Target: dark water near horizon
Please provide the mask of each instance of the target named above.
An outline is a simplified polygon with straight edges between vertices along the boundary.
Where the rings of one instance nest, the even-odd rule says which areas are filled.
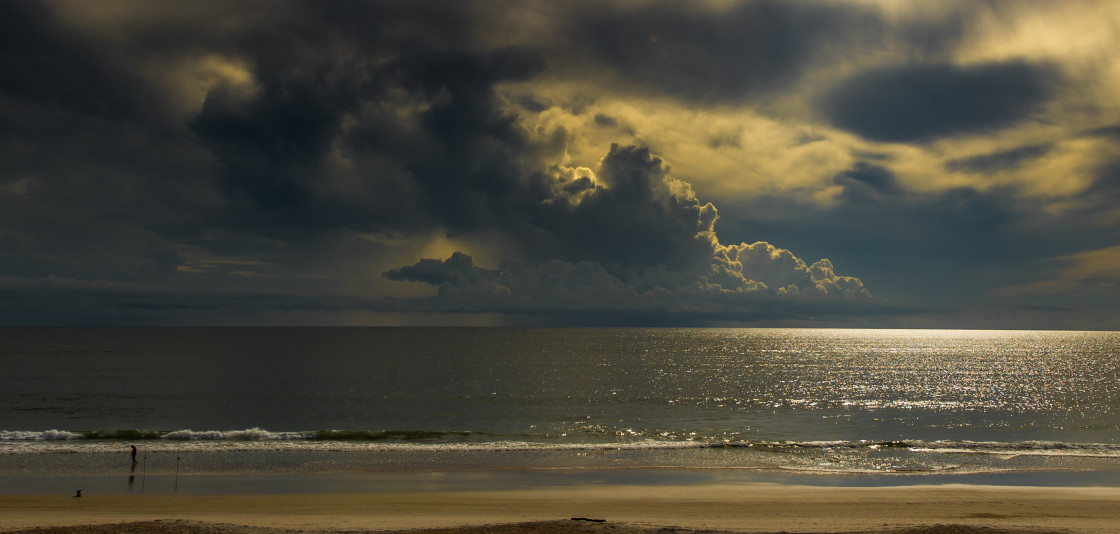
[[[152,469],[169,470],[173,456],[177,472],[381,472],[435,469],[731,468],[834,473],[985,473],[1040,470],[1116,471],[1120,464],[1120,334],[1112,332],[744,329],[268,328],[1,328],[0,341],[0,474],[112,473],[129,442],[162,461]],[[184,451],[194,460],[182,466]]]

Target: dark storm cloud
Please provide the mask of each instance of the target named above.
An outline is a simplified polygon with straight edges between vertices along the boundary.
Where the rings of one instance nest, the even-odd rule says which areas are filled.
[[[548,136],[525,128],[516,113],[547,110],[548,104],[531,99],[508,103],[498,86],[565,73],[592,79],[610,69],[627,84],[693,101],[727,102],[792,83],[825,47],[879,36],[882,21],[869,9],[829,4],[760,1],[736,4],[723,11],[676,3],[620,4],[589,3],[558,11],[552,34],[518,39],[518,10],[494,4],[427,2],[279,2],[262,11],[229,8],[223,1],[171,7],[154,5],[140,18],[104,28],[105,20],[75,21],[42,1],[0,2],[0,273],[13,279],[9,302],[30,303],[39,292],[60,308],[69,293],[87,314],[116,302],[125,321],[136,310],[207,310],[222,310],[220,288],[246,288],[242,301],[227,309],[301,308],[340,309],[355,303],[303,297],[280,290],[305,283],[293,276],[311,264],[356,264],[358,245],[327,247],[339,234],[445,235],[487,244],[503,266],[484,270],[463,254],[389,270],[385,278],[439,287],[437,298],[394,301],[391,309],[482,311],[628,310],[635,313],[683,313],[703,307],[756,314],[758,301],[802,297],[834,310],[870,298],[859,279],[838,275],[829,260],[808,263],[767,243],[721,245],[715,234],[716,208],[698,199],[687,184],[669,175],[669,166],[642,146],[613,146],[593,176],[557,164],[574,134],[558,128]],[[220,278],[212,265],[268,264],[271,277]],[[882,193],[889,184],[869,168],[846,177]],[[206,61],[219,61],[242,78],[205,69]],[[121,290],[79,290],[96,281],[123,285]],[[606,114],[595,122],[605,129],[629,127]],[[179,93],[204,89],[197,107]],[[4,317],[18,317],[20,305],[10,304]],[[36,286],[34,280],[74,281]],[[36,305],[45,323],[51,309]]]
[[[4,97],[6,107],[20,102],[48,104],[52,107],[77,113],[111,118],[126,117],[133,120],[142,120],[154,112],[153,89],[127,70],[99,54],[96,44],[74,35],[58,24],[49,8],[36,0],[15,0],[0,3],[0,92]]]
[[[452,55],[419,58],[402,66],[402,76],[395,81],[434,100],[412,126],[419,127],[418,143],[401,163],[419,189],[418,207],[434,221],[454,231],[471,230],[501,224],[524,205],[537,200],[525,174],[541,164],[541,156],[563,145],[535,144],[515,122],[515,117],[505,110],[492,86],[502,81],[522,79],[538,69],[539,60],[535,55],[502,50],[481,57]],[[382,150],[377,135],[359,128],[350,147],[355,150],[367,152]],[[551,140],[563,144],[563,136]]]
[[[820,109],[832,124],[875,141],[900,142],[922,142],[948,136],[988,132],[1028,118],[1053,95],[1060,74],[1047,66],[1014,61],[963,67],[949,64],[911,65],[859,72],[824,95],[819,102]]]
[[[195,188],[180,189],[185,175],[209,167],[204,153],[175,134],[173,122],[157,85],[139,74],[126,58],[110,53],[100,41],[61,25],[52,9],[37,1],[0,2],[0,125],[0,187],[0,224],[0,273],[11,276],[55,276],[113,280],[152,281],[172,275],[182,260],[154,228],[171,226],[189,204],[191,226],[207,208],[207,194]]]
[[[5,154],[4,182],[32,176],[31,192],[84,204],[74,215],[97,211],[94,199],[117,203],[121,192],[105,186],[102,175],[110,167],[121,187],[147,199],[164,197],[170,205],[135,215],[148,227],[196,234],[217,231],[306,240],[333,229],[375,230],[438,225],[470,227],[492,207],[471,202],[509,188],[522,169],[507,168],[513,157],[483,154],[488,138],[496,151],[531,151],[500,108],[491,86],[497,82],[525,76],[539,67],[534,55],[511,50],[473,53],[477,14],[457,7],[423,3],[341,2],[276,4],[268,18],[235,11],[224,25],[209,25],[209,16],[223,13],[218,4],[193,4],[181,18],[165,14],[118,36],[120,42],[104,41],[62,27],[55,14],[41,2],[4,3],[9,30],[1,37],[0,110],[5,117],[4,141],[21,145]],[[191,61],[208,54],[229,55],[245,63],[253,80],[251,89],[222,82],[211,87],[198,114],[185,120],[171,117],[165,93],[140,73],[149,61]],[[363,190],[341,192],[325,181],[327,154],[338,147],[358,152]],[[410,104],[430,107],[426,112],[403,118],[398,108]],[[344,133],[343,121],[356,116],[370,121]],[[422,191],[409,199],[398,196],[418,183]],[[421,216],[402,214],[413,204],[422,207]],[[165,221],[178,213],[194,221]],[[79,198],[74,193],[91,186],[90,194]]]
[[[158,46],[127,46],[147,37],[125,32],[109,41],[65,25],[46,3],[14,1],[0,4],[0,130],[0,275],[34,278],[53,276],[74,280],[172,283],[184,261],[179,244],[213,239],[217,231],[240,253],[261,254],[262,250],[245,246],[260,239],[238,226],[213,187],[218,182],[214,154],[199,146],[173,111],[173,97],[146,71],[154,61],[185,59],[222,47],[213,43],[181,42],[178,49],[167,42],[174,38],[160,34]],[[3,312],[9,320],[20,319],[30,308],[10,299]],[[66,306],[54,299],[56,309]]]
[[[642,90],[666,93],[692,101],[708,103],[743,100],[791,83],[804,73],[806,65],[825,53],[850,45],[874,43],[881,40],[886,29],[876,10],[837,3],[763,1],[736,2],[727,7],[714,9],[697,2],[591,3],[581,4],[569,21],[567,42],[578,45],[571,55],[587,62],[604,62],[605,66]]]
[[[598,175],[601,186],[588,191],[578,203],[556,202],[542,204],[539,213],[527,214],[526,222],[547,232],[551,239],[540,247],[534,247],[530,252],[541,259],[547,256],[572,261],[599,261],[607,265],[625,268],[643,268],[661,265],[675,271],[693,271],[710,260],[712,245],[704,233],[712,231],[716,214],[713,206],[701,203],[689,190],[675,190],[666,165],[646,148],[614,145],[602,161]]]
[[[521,171],[510,152],[531,152],[532,148],[498,105],[491,86],[499,81],[524,77],[536,68],[533,56],[501,50],[491,54],[438,53],[400,57],[376,68],[352,73],[353,65],[318,65],[322,70],[308,77],[301,64],[280,72],[257,71],[260,89],[250,102],[240,102],[217,91],[211,92],[191,128],[227,167],[222,180],[227,195],[254,208],[247,216],[261,215],[271,221],[304,229],[322,226],[349,226],[367,229],[386,219],[400,220],[378,209],[394,209],[384,200],[373,198],[349,199],[318,187],[326,155],[339,143],[348,156],[370,159],[380,154],[399,163],[398,169],[422,189],[418,206],[437,221],[455,228],[474,226],[476,218],[485,217],[488,206],[473,205],[470,190],[485,196],[502,195]],[[403,90],[431,108],[404,121],[385,100],[387,89]],[[344,118],[364,113],[364,124],[342,132]],[[363,178],[376,186],[380,177],[373,175]],[[383,169],[369,168],[371,174]]]
[[[414,231],[444,228],[455,233],[507,226],[531,232],[543,184],[529,177],[564,148],[564,131],[543,143],[529,140],[493,89],[496,83],[525,79],[547,68],[542,55],[556,46],[547,38],[515,48],[487,47],[485,42],[503,11],[494,6],[421,2],[297,2],[272,5],[268,17],[201,2],[174,15],[157,8],[151,20],[125,28],[115,44],[64,30],[44,3],[5,3],[11,32],[6,32],[6,92],[44,108],[22,116],[21,135],[48,112],[59,114],[59,123],[108,113],[111,125],[91,125],[79,134],[87,147],[121,138],[121,128],[132,138],[149,139],[159,129],[152,118],[167,119],[169,104],[140,72],[142,61],[188,59],[212,53],[242,60],[252,76],[252,91],[222,82],[210,88],[200,111],[185,122],[193,138],[172,132],[169,144],[201,150],[223,170],[194,184],[219,187],[221,208],[211,198],[197,199],[207,203],[204,225],[212,229],[259,232],[279,239],[309,239],[331,229]],[[754,1],[721,12],[667,3],[653,3],[632,8],[590,3],[560,15],[560,42],[580,42],[592,55],[569,51],[554,62],[578,56],[578,64],[625,59],[631,37],[649,45],[649,32],[660,32],[661,51],[633,63],[652,68],[629,74],[673,92],[692,91],[674,81],[714,87],[721,96],[785,81],[821,41],[832,38],[855,19],[874,27],[874,17],[866,11],[847,16],[847,8]],[[326,160],[335,149],[356,163],[360,190],[337,191],[325,177]],[[190,157],[188,173],[199,171],[197,152],[166,159],[171,169]],[[665,65],[651,65],[665,50],[676,50]],[[131,172],[146,189],[162,185]],[[14,163],[34,168],[42,162],[29,158]],[[404,105],[427,109],[410,114],[399,113]],[[123,156],[116,165],[135,171]],[[78,159],[97,160],[94,154],[77,154]],[[139,151],[147,151],[151,141],[141,141]],[[208,23],[221,15],[223,25]]]
[[[285,17],[292,26],[278,27],[257,19],[235,36],[234,51],[249,61],[257,90],[249,98],[218,87],[210,91],[200,113],[189,126],[226,167],[221,180],[225,194],[241,212],[234,221],[239,224],[259,224],[304,233],[320,228],[340,227],[367,230],[426,222],[401,213],[402,205],[416,204],[437,222],[469,227],[491,207],[474,205],[476,189],[484,196],[505,189],[520,169],[507,168],[513,157],[486,151],[531,151],[501,107],[492,87],[498,82],[524,78],[540,69],[537,55],[513,49],[479,50],[479,27],[471,20],[482,15],[462,5],[436,5],[431,2],[300,3]],[[326,157],[336,148],[357,161],[367,190],[356,196],[352,190],[343,195],[322,184]],[[388,198],[384,193],[398,193],[414,185],[422,189],[415,199]],[[401,114],[407,106],[428,107],[424,112]]]

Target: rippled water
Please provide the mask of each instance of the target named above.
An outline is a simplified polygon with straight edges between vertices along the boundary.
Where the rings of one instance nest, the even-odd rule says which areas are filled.
[[[739,329],[656,329],[190,328],[46,329],[0,329],[0,361],[8,371],[0,376],[0,455],[65,450],[92,453],[119,449],[121,440],[143,441],[145,450],[241,451],[246,454],[336,451],[338,463],[372,470],[431,456],[436,463],[489,454],[486,461],[574,466],[606,464],[743,467],[888,471],[956,469],[965,464],[982,469],[1022,468],[1031,456],[1094,458],[1095,465],[1116,461],[1120,422],[1120,334],[1100,332]]]

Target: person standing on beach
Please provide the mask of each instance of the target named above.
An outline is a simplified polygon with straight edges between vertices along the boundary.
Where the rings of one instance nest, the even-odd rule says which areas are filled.
[[[130,445],[131,449],[131,455],[132,463],[134,466],[137,462],[137,455],[138,451],[137,447],[133,444],[134,445]]]

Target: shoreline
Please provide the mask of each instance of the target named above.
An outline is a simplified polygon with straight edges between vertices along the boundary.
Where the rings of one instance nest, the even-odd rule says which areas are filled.
[[[582,518],[572,518],[568,520],[474,525],[428,529],[412,529],[396,531],[336,531],[351,534],[742,534],[736,531],[698,530],[681,527],[647,527]],[[63,527],[50,527],[11,531],[12,534],[307,534],[305,529],[287,529],[185,520],[149,521]],[[889,534],[1070,534],[1070,531],[1032,528],[1005,528],[959,524],[938,525],[892,528],[881,530],[860,529],[858,533]],[[852,531],[818,532],[804,534],[857,534]],[[778,532],[762,532],[754,534],[793,534],[785,530]]]
[[[669,527],[726,532],[879,532],[935,526],[948,533],[946,525],[1003,529],[1014,532],[1038,532],[1042,530],[1087,533],[1113,532],[1120,521],[1120,487],[1037,487],[948,484],[894,487],[833,487],[772,484],[708,484],[680,485],[584,485],[495,490],[263,495],[88,495],[80,499],[67,495],[0,495],[0,533],[43,527],[66,527],[178,520],[237,526],[227,532],[253,532],[253,528],[328,531],[371,532],[506,525],[511,534],[534,531],[526,523],[546,523],[549,529],[569,527],[570,517],[603,518],[608,526],[653,530]]]
[[[457,469],[426,469],[404,468],[369,471],[338,471],[329,466],[317,466],[322,470],[298,471],[278,466],[273,472],[182,473],[147,474],[144,469],[124,470],[116,474],[79,474],[56,465],[47,470],[41,466],[23,473],[10,469],[0,472],[0,496],[70,495],[79,487],[89,495],[111,496],[368,494],[473,491],[531,490],[591,486],[636,486],[692,487],[715,485],[742,486],[746,485],[839,488],[897,488],[946,486],[1070,488],[1095,487],[1120,489],[1120,470],[1115,467],[1100,470],[1070,469],[927,473],[902,472],[840,473],[822,470],[769,469],[710,467],[602,467],[461,466]]]
[[[583,468],[544,468],[516,467],[498,468],[490,467],[469,469],[412,469],[369,471],[318,471],[296,472],[281,470],[269,474],[238,472],[202,475],[144,475],[141,469],[117,475],[22,475],[0,474],[0,496],[72,495],[77,487],[84,489],[86,495],[121,496],[281,495],[431,493],[479,490],[523,490],[577,487],[634,487],[657,486],[669,487],[730,486],[775,486],[841,488],[902,488],[939,486],[1053,488],[1120,488],[1120,470],[1016,470],[938,474],[908,474],[902,472],[873,472],[862,474],[839,474],[830,471],[736,468],[655,468],[651,467]]]

